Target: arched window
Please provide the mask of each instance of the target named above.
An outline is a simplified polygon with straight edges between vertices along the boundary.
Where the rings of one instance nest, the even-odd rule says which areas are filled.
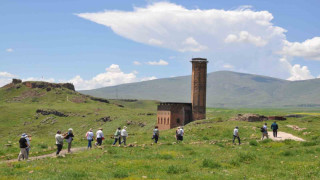
[[[161,125],[163,123],[163,119],[161,117]]]
[[[167,122],[168,120],[167,124],[170,124],[170,119],[168,117]]]
[[[158,124],[160,124],[160,118],[158,116]]]

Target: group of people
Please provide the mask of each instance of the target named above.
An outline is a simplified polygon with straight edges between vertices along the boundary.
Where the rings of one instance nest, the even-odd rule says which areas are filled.
[[[267,140],[269,138],[268,133],[267,123],[265,123],[261,128],[262,137],[261,140],[263,140],[266,136]],[[239,145],[241,144],[240,139],[239,132],[239,128],[240,127],[236,126],[233,132],[233,143],[235,143],[235,139],[238,139]],[[271,128],[273,131],[273,137],[277,137],[277,133],[279,128],[277,122],[276,124],[276,120],[271,126]]]
[[[60,130],[58,130],[55,136],[56,144],[57,148],[56,155],[60,155],[59,154],[63,148],[64,140],[68,143],[68,153],[71,153],[71,147],[74,136],[72,128],[69,128],[67,133],[62,134]],[[27,160],[29,155],[30,147],[31,136],[29,136],[25,133],[23,133],[19,141],[20,148],[20,152],[18,158],[19,162],[22,158]],[[128,134],[126,125],[122,128],[117,128],[114,134],[114,141],[112,145],[114,147],[118,141],[120,147],[122,143],[126,148]],[[101,146],[104,139],[103,129],[99,128],[96,133],[96,141],[95,146]],[[85,137],[88,141],[87,149],[92,149],[92,142],[95,138],[92,128],[86,133]],[[183,141],[184,131],[183,127],[179,127],[176,129],[176,133],[175,137],[178,143]],[[154,127],[152,138],[156,144],[158,141],[160,136],[160,132],[157,126]],[[233,143],[235,143],[235,139],[238,139],[239,146],[241,143],[239,133],[239,128],[237,125],[233,131]],[[261,127],[262,137],[262,141],[265,137],[269,139],[268,133],[267,122]],[[277,137],[278,124],[275,122],[270,126],[273,131],[273,137]]]
[[[19,140],[19,142],[20,152],[18,156],[18,161],[22,160],[20,159],[27,160],[29,155],[30,147],[31,136],[25,133],[24,132]]]

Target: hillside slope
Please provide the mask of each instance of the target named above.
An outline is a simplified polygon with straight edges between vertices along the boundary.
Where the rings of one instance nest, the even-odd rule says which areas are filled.
[[[225,71],[208,73],[207,84],[207,106],[212,107],[306,107],[320,106],[320,96],[317,95],[320,90],[320,79],[307,80],[303,81],[289,81],[263,76]],[[191,76],[184,76],[180,77],[168,78],[135,83],[126,84],[110,87],[106,87],[92,90],[80,91],[82,93],[98,97],[109,98],[118,96],[121,99],[144,99],[164,101],[190,102],[191,96]]]

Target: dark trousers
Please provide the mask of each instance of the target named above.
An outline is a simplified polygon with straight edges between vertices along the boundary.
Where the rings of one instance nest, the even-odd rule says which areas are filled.
[[[97,138],[97,145],[100,146],[102,145],[102,138]]]
[[[118,141],[120,146],[121,142],[121,138],[119,137],[120,138],[115,138],[115,140],[113,144],[114,146]]]
[[[233,135],[233,143],[235,143],[235,140],[237,137],[239,144],[241,144],[240,141],[240,137],[238,136]]]
[[[56,155],[58,155],[62,149],[63,145],[61,144],[56,144],[57,146],[57,150]]]
[[[88,148],[92,148],[92,139],[90,140],[88,140]]]
[[[156,144],[158,141],[158,137],[159,139],[158,135],[153,135],[153,138],[151,138],[155,140],[154,141]]]
[[[273,136],[276,137],[277,137],[277,129],[274,129],[273,132]]]

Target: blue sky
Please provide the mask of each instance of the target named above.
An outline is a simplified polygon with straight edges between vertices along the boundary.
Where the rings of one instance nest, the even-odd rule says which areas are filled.
[[[12,76],[26,80],[44,80],[56,82],[68,81],[74,83],[77,89],[89,89],[151,79],[185,75],[189,75],[191,71],[190,59],[197,56],[207,57],[210,62],[208,66],[208,72],[223,70],[227,70],[266,75],[284,79],[299,80],[315,78],[320,75],[320,24],[318,19],[320,15],[320,1],[311,0],[306,3],[302,1],[287,0],[279,1],[274,0],[262,1],[253,0],[249,1],[202,1],[196,0],[180,1],[159,1],[133,0],[129,1],[81,0],[57,0],[53,1],[31,0],[27,1],[1,0],[0,5],[0,86],[9,82]]]

